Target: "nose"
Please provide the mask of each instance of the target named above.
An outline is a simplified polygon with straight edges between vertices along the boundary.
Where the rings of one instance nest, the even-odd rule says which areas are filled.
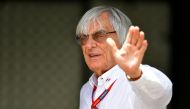
[[[88,49],[91,49],[96,47],[97,46],[97,42],[91,37],[89,35],[89,37],[85,45]]]

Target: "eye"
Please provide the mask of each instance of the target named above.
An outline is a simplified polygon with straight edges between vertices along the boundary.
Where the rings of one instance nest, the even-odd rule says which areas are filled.
[[[88,38],[88,36],[86,35],[80,35],[79,38],[79,40],[84,40]]]
[[[95,40],[99,42],[103,41],[105,37],[106,34],[100,33],[98,35],[97,33],[94,37],[94,41]]]
[[[76,39],[79,44],[84,44],[88,38],[88,35],[80,34],[82,35],[78,35],[77,34]]]
[[[101,33],[95,35],[97,36],[95,37],[100,38],[105,37],[105,34]]]

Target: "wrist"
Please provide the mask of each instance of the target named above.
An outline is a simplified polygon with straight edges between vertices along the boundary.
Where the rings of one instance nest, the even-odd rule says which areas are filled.
[[[139,71],[138,74],[131,76],[127,75],[127,79],[130,81],[135,81],[141,78],[142,74],[143,74],[141,70],[140,69],[140,73]]]

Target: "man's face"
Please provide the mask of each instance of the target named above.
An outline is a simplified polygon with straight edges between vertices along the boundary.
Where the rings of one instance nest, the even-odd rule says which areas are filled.
[[[113,39],[118,47],[120,47],[119,40],[116,33],[112,33],[104,35],[104,38],[102,38],[102,41],[98,42],[100,41],[95,40],[94,36],[95,36],[99,33],[103,31],[106,32],[113,32],[114,30],[109,21],[108,14],[106,13],[102,13],[99,18],[101,19],[97,22],[93,22],[89,24],[88,29],[87,35],[88,34],[89,35],[87,41],[83,44],[81,44],[82,49],[83,53],[86,63],[91,70],[96,73],[97,76],[99,76],[111,68],[116,64],[113,57],[111,50],[111,49],[107,43],[106,44],[106,40],[108,37]]]

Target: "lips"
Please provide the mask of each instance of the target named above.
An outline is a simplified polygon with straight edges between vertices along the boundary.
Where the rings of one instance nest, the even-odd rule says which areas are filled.
[[[96,53],[89,53],[89,57],[93,59],[95,59],[99,57],[100,56],[102,56],[100,54]]]

